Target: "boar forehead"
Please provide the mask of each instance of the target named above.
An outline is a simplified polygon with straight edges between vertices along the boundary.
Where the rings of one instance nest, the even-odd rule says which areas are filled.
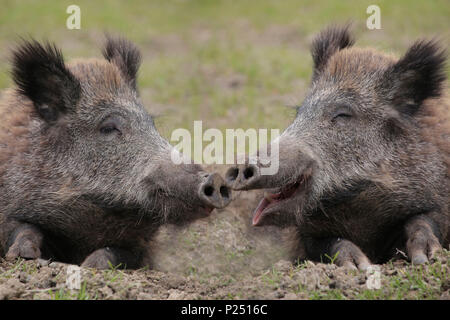
[[[122,78],[119,69],[114,65],[107,61],[93,58],[94,59],[75,59],[67,65],[70,70],[80,82],[84,86],[85,90],[90,87],[92,90],[97,89],[102,89],[101,92],[114,92],[126,85]]]
[[[77,113],[80,118],[90,122],[95,121],[100,121],[109,114],[117,113],[132,123],[134,129],[144,131],[156,132],[152,117],[147,113],[139,99],[136,91],[131,88],[123,79],[120,71],[117,66],[107,61],[98,59],[83,59],[73,61],[69,64],[69,68],[80,81],[82,93],[77,109]]]
[[[389,66],[395,63],[396,59],[392,56],[377,52],[372,49],[350,48],[338,52],[331,57],[324,70],[321,78],[327,80],[331,78],[353,84],[354,86],[361,87],[365,84],[369,84],[380,77]]]
[[[106,101],[114,102],[114,104],[139,112],[144,111],[138,100],[137,94],[122,77],[119,69],[113,64],[105,60],[93,59],[84,59],[82,60],[76,60],[69,64],[70,69],[80,82],[82,91],[81,102],[77,105],[81,108],[97,107],[105,104]]]
[[[341,105],[345,105],[350,107],[361,115],[365,115],[376,116],[377,110],[383,104],[377,93],[377,87],[380,82],[387,68],[395,62],[394,58],[390,56],[378,53],[370,49],[350,48],[341,51],[332,56],[323,71],[311,85],[307,95],[304,101],[297,111],[297,117],[296,122],[300,122],[304,125],[303,120],[309,120],[321,118],[331,112],[333,108]]]

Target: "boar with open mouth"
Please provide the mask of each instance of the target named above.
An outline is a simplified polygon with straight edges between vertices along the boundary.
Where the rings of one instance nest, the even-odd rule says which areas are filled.
[[[276,142],[279,149],[279,171],[273,175],[262,175],[260,161],[230,168],[225,177],[229,185],[236,190],[268,189],[254,212],[253,225],[275,224],[282,226],[295,226],[303,245],[304,258],[327,262],[328,257],[336,257],[336,264],[364,269],[371,263],[381,263],[393,257],[397,250],[404,251],[413,263],[426,263],[441,246],[449,244],[449,184],[450,116],[449,101],[445,96],[445,54],[436,41],[420,40],[413,44],[400,59],[369,49],[355,48],[348,27],[328,27],[313,40],[312,51],[314,67],[311,85],[304,101],[298,108],[296,118]]]

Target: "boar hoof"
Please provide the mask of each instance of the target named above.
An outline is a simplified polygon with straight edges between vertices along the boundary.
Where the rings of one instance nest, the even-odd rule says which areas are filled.
[[[441,248],[439,241],[436,237],[432,232],[423,232],[426,230],[421,230],[422,232],[417,232],[412,238],[408,239],[407,244],[407,252],[412,264],[419,265],[427,263],[434,260],[435,255]]]
[[[411,260],[412,264],[417,265],[419,265],[424,264],[428,262],[428,259],[425,254],[422,253],[415,256],[411,257]]]
[[[95,251],[88,256],[81,265],[82,267],[86,267],[100,269],[108,269],[111,267],[115,267],[117,263],[116,258],[113,252],[108,248],[103,248]]]
[[[361,250],[361,249],[354,244],[350,241],[346,240],[341,240],[333,246],[333,251],[337,256],[335,262],[337,265],[352,270],[358,270],[365,271],[371,264],[370,260],[367,257]]]
[[[5,257],[8,260],[13,260],[19,257],[26,259],[36,259],[41,257],[41,252],[38,246],[32,241],[28,239],[21,239],[12,244]]]

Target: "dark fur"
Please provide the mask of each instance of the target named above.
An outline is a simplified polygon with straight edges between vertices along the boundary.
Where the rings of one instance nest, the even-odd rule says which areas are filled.
[[[104,51],[105,59],[84,59],[65,64],[60,50],[50,44],[42,45],[34,40],[22,43],[13,53],[13,78],[17,86],[2,93],[0,104],[0,247],[0,255],[12,259],[17,257],[30,258],[44,257],[91,267],[109,268],[108,262],[131,268],[140,267],[146,260],[148,244],[158,227],[165,223],[182,224],[207,215],[213,207],[221,207],[230,200],[217,196],[218,204],[200,192],[207,183],[217,193],[222,180],[215,174],[209,175],[196,165],[174,165],[170,157],[172,147],[158,133],[151,118],[140,101],[136,89],[136,78],[141,56],[135,46],[123,39],[108,38]]]
[[[330,27],[324,30],[315,38],[311,47],[311,52],[314,64],[313,80],[319,72],[324,68],[328,60],[333,54],[342,49],[350,47],[354,44],[354,40],[349,33],[348,30],[350,26],[348,24],[345,28]]]
[[[411,46],[404,56],[396,63],[386,70],[386,75],[383,81],[380,85],[381,89],[391,101],[400,111],[405,112],[409,115],[414,115],[419,109],[425,99],[437,97],[441,96],[442,86],[446,78],[445,73],[445,62],[446,58],[445,51],[441,49],[436,41],[419,40]]]
[[[429,260],[442,245],[447,247],[450,241],[449,186],[450,146],[450,104],[445,92],[445,54],[436,41],[419,40],[399,59],[372,50],[352,47],[353,41],[347,27],[332,27],[324,30],[314,39],[311,50],[314,62],[314,70],[311,86],[294,122],[288,127],[279,140],[280,166],[278,173],[273,176],[253,176],[247,180],[235,172],[234,188],[241,190],[260,188],[283,188],[296,181],[304,181],[300,190],[282,203],[271,207],[259,220],[259,224],[276,224],[286,226],[288,221],[297,228],[296,257],[327,261],[339,253],[336,262],[340,265],[366,267],[370,262],[381,263],[403,250],[414,263],[423,263]]]
[[[317,208],[305,214],[299,229],[306,246],[306,257],[323,260],[325,255],[332,257],[339,252],[338,264],[344,265],[350,261],[363,268],[370,262],[365,255],[373,262],[383,262],[395,255],[401,250],[407,252],[413,262],[422,263],[428,260],[441,244],[447,246],[449,242],[448,182],[448,139],[445,143],[441,137],[448,136],[448,102],[443,91],[445,76],[445,53],[436,41],[420,40],[413,44],[403,57],[394,63],[369,51],[349,53],[339,58],[330,59],[336,51],[335,38],[338,33],[340,39],[351,39],[347,27],[324,31],[317,37],[312,48],[313,58],[317,53],[317,42],[330,47],[333,54],[329,55],[326,50],[322,50],[322,57],[316,58],[323,65],[329,63],[325,69],[315,64],[315,82],[323,70],[322,81],[330,75],[337,78],[341,87],[354,86],[352,77],[358,78],[358,74],[370,79],[369,72],[378,75],[378,80],[371,82],[382,99],[393,106],[399,113],[387,118],[384,128],[387,140],[394,144],[404,145],[405,154],[399,157],[401,168],[389,167],[394,165],[380,162],[380,169],[373,181],[365,182],[344,182],[345,187],[336,187],[324,193],[319,199]],[[430,164],[440,166],[445,170],[433,179],[414,171],[417,161],[429,161],[430,157],[434,159]],[[434,116],[440,110],[446,113],[442,120],[446,125],[433,132],[431,138],[423,119]],[[413,183],[408,184],[408,180],[418,176],[425,181],[425,185],[417,188]],[[348,61],[361,59],[360,67],[356,64],[342,64]],[[439,167],[429,170],[429,174],[438,174]],[[401,183],[397,186],[389,185],[405,179],[405,184]],[[422,136],[411,139],[406,138],[417,133]],[[368,60],[371,64],[362,61],[369,55],[374,55]],[[352,42],[343,40],[341,48]],[[414,252],[418,247],[422,250],[419,254]],[[418,143],[425,143],[422,147],[415,146]],[[424,126],[422,130],[416,128]]]
[[[133,88],[136,89],[136,82],[138,70],[142,59],[141,55],[139,51],[132,43],[127,40],[123,38],[112,38],[111,36],[107,35],[108,40],[106,45],[103,50],[103,56],[109,61],[117,65],[121,71],[123,75],[130,83]]]
[[[13,53],[13,66],[12,73],[13,79],[17,86],[18,92],[27,97],[33,102],[38,113],[47,121],[55,121],[58,117],[60,113],[66,113],[69,109],[74,108],[80,94],[80,85],[78,81],[66,67],[64,61],[61,51],[53,45],[49,43],[43,45],[33,40],[29,42],[25,42]]]

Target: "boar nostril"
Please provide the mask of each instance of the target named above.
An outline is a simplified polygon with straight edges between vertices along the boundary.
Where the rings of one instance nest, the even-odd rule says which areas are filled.
[[[220,193],[223,198],[229,198],[229,192],[227,187],[225,186],[221,186],[220,189]]]
[[[252,167],[249,167],[245,169],[243,175],[244,173],[244,178],[247,179],[251,178],[252,176],[253,178],[254,172],[254,171]]]
[[[207,180],[201,184],[198,194],[200,198],[207,206],[211,206],[217,208],[222,208],[226,206],[231,200],[232,194],[231,190],[220,175],[216,173],[211,174]]]
[[[214,188],[211,186],[206,186],[204,189],[204,194],[209,197],[213,195],[214,191]]]
[[[239,173],[239,169],[237,168],[230,168],[227,173],[226,176],[226,177],[228,181],[232,181],[236,180],[237,177]]]

